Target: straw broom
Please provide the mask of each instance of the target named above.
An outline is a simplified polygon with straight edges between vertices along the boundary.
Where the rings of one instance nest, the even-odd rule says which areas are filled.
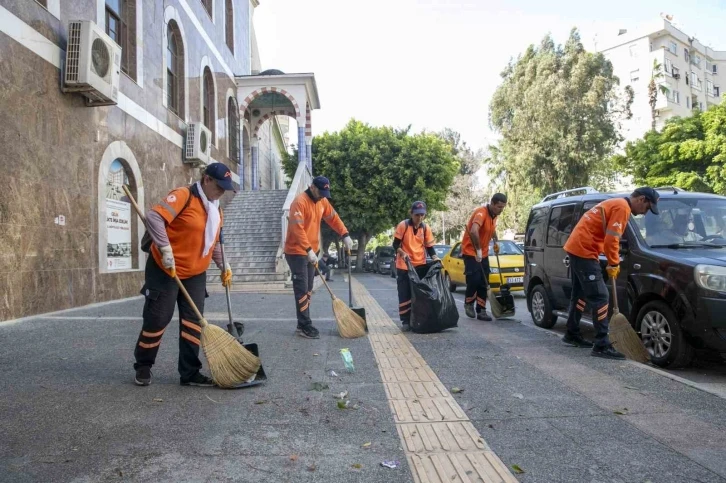
[[[245,348],[230,334],[220,327],[208,323],[199,311],[183,284],[173,270],[173,277],[183,295],[199,320],[201,331],[200,343],[208,363],[213,381],[220,387],[227,388],[234,387],[247,381],[258,372],[261,365],[259,358]],[[130,200],[141,220],[146,226],[146,218],[128,189],[124,184],[123,189]]]
[[[611,342],[615,349],[624,354],[627,358],[638,362],[645,363],[650,360],[650,355],[646,349],[637,333],[632,327],[627,318],[619,312],[615,279],[611,277],[613,292],[613,315],[609,324],[609,337]]]
[[[342,300],[335,296],[325,280],[316,263],[315,265],[316,270],[326,288],[331,295],[333,312],[336,320],[339,334],[342,338],[358,338],[365,335],[366,321],[357,314]]]

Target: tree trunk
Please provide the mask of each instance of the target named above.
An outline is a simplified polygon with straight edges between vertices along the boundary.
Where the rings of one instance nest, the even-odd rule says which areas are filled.
[[[340,249],[340,241],[336,239],[334,242],[338,259],[338,264],[340,268],[344,268],[344,258],[342,253]]]
[[[356,266],[355,270],[358,274],[363,272],[364,262],[365,248],[369,239],[368,234],[364,233],[359,235],[358,240],[358,248],[357,253]]]

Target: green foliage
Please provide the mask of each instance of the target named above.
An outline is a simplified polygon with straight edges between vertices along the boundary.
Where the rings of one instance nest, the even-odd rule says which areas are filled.
[[[649,131],[642,139],[627,144],[624,155],[615,156],[613,160],[616,166],[627,174],[632,175],[636,184],[655,186],[674,186],[693,191],[711,192],[726,195],[726,103],[722,101],[705,112],[694,112],[693,117],[669,119],[661,132]]]
[[[498,147],[497,164],[490,164],[490,175],[494,178],[506,178],[509,186],[528,193],[535,186],[544,194],[589,184],[592,174],[603,161],[608,159],[620,139],[618,132],[619,120],[630,116],[632,88],[621,94],[618,88],[619,80],[613,73],[612,65],[603,55],[586,52],[574,28],[564,46],[557,46],[548,34],[538,46],[531,45],[517,60],[510,63],[502,74],[503,81],[496,91],[490,104],[490,120],[492,127],[503,135]]]

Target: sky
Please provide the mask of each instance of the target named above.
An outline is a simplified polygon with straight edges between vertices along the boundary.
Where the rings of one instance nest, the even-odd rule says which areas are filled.
[[[400,127],[411,125],[414,131],[438,131],[446,127],[456,130],[472,148],[483,148],[496,141],[497,135],[489,129],[488,108],[490,99],[501,80],[500,73],[510,60],[550,32],[557,43],[564,43],[572,26],[579,28],[585,48],[592,49],[594,37],[659,19],[661,12],[673,15],[681,30],[717,50],[726,50],[726,0],[675,1],[671,0],[654,1],[610,0],[606,2],[519,0],[261,0],[253,15],[263,70],[273,68],[289,73],[310,72],[315,74],[322,107],[312,113],[313,135],[339,130],[352,118],[373,124]]]

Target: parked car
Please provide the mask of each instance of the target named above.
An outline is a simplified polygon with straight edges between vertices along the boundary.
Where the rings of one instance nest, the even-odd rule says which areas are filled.
[[[375,249],[373,260],[373,272],[381,274],[387,274],[391,272],[393,267],[395,267],[395,254],[394,249],[390,246],[380,246]]]
[[[434,249],[439,259],[443,260],[444,256],[450,251],[451,247],[450,245],[445,245],[441,244],[443,245],[434,245]],[[429,262],[432,260],[427,251],[426,256],[426,261]]]
[[[524,255],[514,242],[506,240],[499,240],[500,247],[499,260],[501,264],[501,279],[500,275],[500,268],[493,250],[493,242],[489,245],[489,261],[491,272],[488,281],[492,291],[499,292],[502,277],[507,284],[509,284],[512,292],[523,290],[524,263]],[[449,286],[450,291],[455,292],[458,285],[465,286],[466,282],[464,271],[464,262],[461,252],[461,243],[459,242],[443,257],[442,261],[445,281]]]
[[[366,252],[364,258],[364,264],[363,268],[365,272],[373,272],[374,270],[374,256],[372,252]]]
[[[726,197],[709,194],[688,192],[672,188],[658,188],[660,215],[648,214],[631,217],[621,242],[621,272],[616,282],[619,309],[639,333],[655,365],[675,367],[689,365],[697,348],[726,354],[726,235]],[[527,225],[525,243],[525,286],[529,310],[536,325],[546,328],[552,328],[560,318],[566,321],[571,292],[569,257],[562,248],[581,215],[606,199],[627,194],[600,194],[590,187],[549,195],[531,209]],[[603,270],[607,263],[606,258],[600,257]]]

